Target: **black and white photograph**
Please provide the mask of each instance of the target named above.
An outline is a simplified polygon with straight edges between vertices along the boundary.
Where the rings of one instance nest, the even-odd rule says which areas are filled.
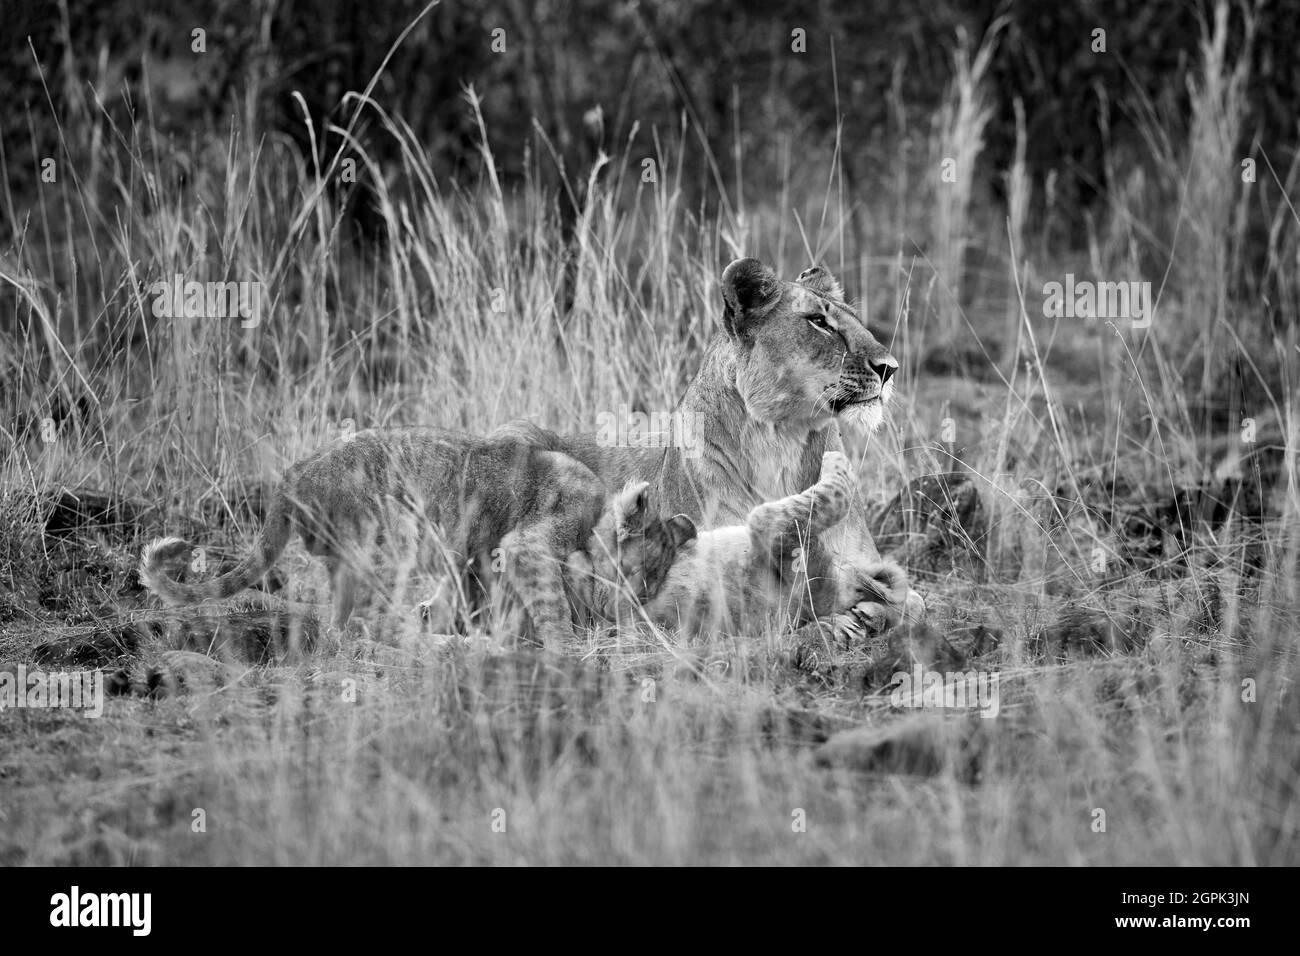
[[[1254,900],[1236,873],[1300,862],[1300,4],[1294,0],[475,0],[3,0],[0,96],[0,868],[52,868],[30,924],[149,936],[149,894],[115,894],[110,868],[183,868],[240,887],[232,868],[971,867],[1115,871],[1087,911],[1113,935],[1166,926],[1242,941]],[[1120,877],[1143,868],[1233,868],[1152,883]]]

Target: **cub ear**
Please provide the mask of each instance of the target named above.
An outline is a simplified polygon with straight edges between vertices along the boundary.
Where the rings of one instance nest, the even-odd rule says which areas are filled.
[[[697,529],[693,521],[686,514],[678,514],[666,522],[666,527],[674,548],[679,549],[697,537]]]
[[[724,301],[724,325],[729,334],[738,335],[743,331],[753,313],[776,299],[779,295],[780,287],[776,274],[759,260],[752,258],[737,259],[729,264],[722,274],[721,283]]]
[[[615,495],[611,505],[617,540],[622,540],[629,536],[640,534],[644,529],[649,517],[649,483],[645,481],[629,481],[620,492]]]
[[[840,283],[821,265],[815,265],[800,273],[796,280],[796,282],[827,297],[843,302],[845,298]]]

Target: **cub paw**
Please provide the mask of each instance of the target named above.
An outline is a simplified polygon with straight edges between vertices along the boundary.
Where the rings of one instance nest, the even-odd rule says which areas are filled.
[[[863,642],[868,638],[881,634],[900,623],[900,613],[887,605],[874,600],[862,600],[846,611],[832,615],[832,631],[835,639],[844,647],[850,647]]]
[[[820,481],[824,482],[834,480],[847,480],[851,473],[850,464],[845,454],[840,451],[828,451],[823,454],[821,468]]]
[[[897,623],[896,615],[886,605],[872,601],[861,601],[849,610],[848,614],[860,622],[862,632],[864,637],[878,635],[892,627]]]
[[[454,596],[445,581],[439,581],[434,594],[417,605],[416,612],[421,628],[437,633],[448,633],[457,629],[459,615]]]
[[[924,615],[924,603],[918,594],[909,587],[906,574],[895,562],[884,561],[856,570],[841,597],[841,606],[846,607],[860,616],[879,632],[894,627],[914,614]]]
[[[863,641],[873,630],[873,624],[869,615],[859,611],[861,604],[845,612],[834,614],[831,620],[832,637],[838,646],[847,647]]]

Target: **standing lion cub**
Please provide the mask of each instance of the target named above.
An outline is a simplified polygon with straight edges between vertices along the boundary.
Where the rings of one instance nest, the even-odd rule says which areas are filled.
[[[639,600],[659,590],[678,547],[695,531],[690,522],[661,521],[647,513],[645,482],[633,483],[612,498],[592,471],[569,456],[543,447],[555,437],[537,428],[526,440],[509,432],[485,438],[434,428],[371,429],[334,442],[289,469],[273,499],[253,550],[237,567],[211,581],[191,584],[175,581],[164,569],[189,553],[189,544],[176,538],[157,539],[143,550],[140,571],[142,583],[169,605],[229,597],[254,584],[274,565],[296,530],[309,553],[322,558],[333,584],[333,624],[343,627],[360,598],[369,603],[414,567],[437,574],[451,568],[459,579],[471,611],[483,608],[496,561],[504,559],[501,581],[524,608],[524,634],[552,648],[572,633],[572,619],[564,588],[562,567],[570,554],[596,548],[613,559],[616,573],[633,583]]]

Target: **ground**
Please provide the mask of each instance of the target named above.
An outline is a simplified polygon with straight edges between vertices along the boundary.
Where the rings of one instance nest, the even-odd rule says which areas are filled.
[[[1112,480],[997,506],[1012,490],[968,474],[917,482],[912,495],[875,505],[877,536],[910,564],[931,608],[928,628],[898,631],[850,648],[827,648],[814,665],[795,666],[777,633],[699,644],[657,631],[581,633],[563,655],[384,630],[333,641],[315,621],[257,608],[167,612],[152,606],[133,573],[140,545],[167,523],[162,509],[127,499],[46,500],[9,516],[30,532],[9,537],[12,591],[3,608],[0,653],[31,668],[104,668],[111,697],[97,720],[71,710],[7,709],[0,751],[6,864],[691,863],[1294,863],[1294,650],[1266,637],[1294,624],[1294,608],[1278,603],[1278,577],[1256,565],[1279,553],[1275,517],[1187,511],[1181,533],[1158,517],[1178,499]],[[998,712],[894,706],[888,688],[917,662],[930,669],[998,675]],[[241,546],[225,517],[191,513],[186,528],[214,544],[212,574]],[[308,557],[292,552],[283,579],[320,586]],[[1091,549],[1076,546],[1084,526],[1106,543],[1107,561],[1090,569]],[[1022,513],[1057,549],[1024,547]]]

